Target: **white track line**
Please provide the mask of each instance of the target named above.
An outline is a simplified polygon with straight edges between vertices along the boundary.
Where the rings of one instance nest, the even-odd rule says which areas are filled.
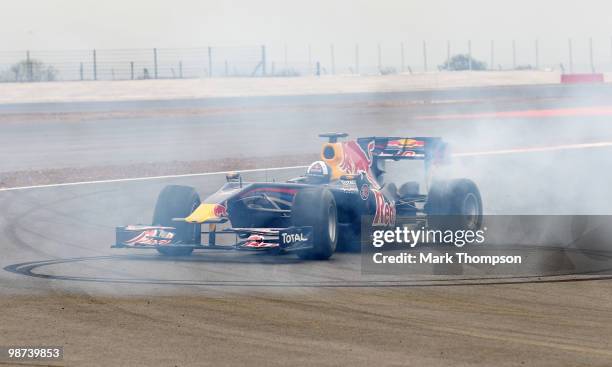
[[[115,183],[137,181],[141,181],[163,179],[182,178],[191,177],[208,176],[224,174],[228,172],[244,173],[251,172],[277,171],[293,169],[307,168],[309,166],[290,166],[286,167],[264,168],[255,169],[218,171],[216,172],[210,172],[187,174],[156,176],[131,178],[115,179],[106,180],[88,181],[52,184],[5,188],[0,188],[0,192],[8,191],[12,191],[33,189],[54,187],[73,186],[94,184]]]
[[[38,185],[17,187],[5,188],[0,188],[0,192],[46,188],[97,184],[112,183],[166,179],[196,177],[219,175],[227,173],[229,171],[218,171],[216,172],[210,172],[187,174],[170,175],[130,178],[103,180],[74,182],[54,184]],[[573,144],[541,147],[521,148],[500,150],[457,153],[453,154],[453,157],[465,157],[495,155],[503,155],[564,150],[588,149],[595,148],[612,147],[612,142],[598,142],[596,143]],[[239,170],[231,172],[243,173],[273,171],[278,171],[294,169],[302,169],[309,166],[289,166],[285,167],[264,168]]]

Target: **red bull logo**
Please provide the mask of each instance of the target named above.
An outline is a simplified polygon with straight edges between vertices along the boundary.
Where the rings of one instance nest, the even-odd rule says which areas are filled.
[[[370,142],[367,147],[367,152],[362,149],[355,141],[350,141],[343,144],[343,158],[338,167],[346,174],[355,174],[364,173],[370,183],[378,188],[378,184],[374,178],[370,170],[372,162],[372,152],[374,149],[374,142]]]
[[[174,233],[158,229],[150,229],[148,230],[144,230],[130,240],[125,241],[126,244],[141,245],[167,245],[171,243],[174,236]]]
[[[267,248],[278,247],[278,245],[273,243],[269,243],[265,242],[265,238],[263,236],[255,234],[250,236],[249,237],[246,242],[243,246],[245,247],[252,248]]]
[[[215,217],[219,218],[223,218],[228,216],[226,207],[222,205],[218,204],[217,203],[214,207],[213,212]]]
[[[419,140],[407,138],[407,139],[390,140],[387,144],[388,149],[389,148],[422,148],[425,146],[425,142]]]
[[[383,194],[377,190],[372,190],[376,203],[376,213],[373,222],[373,226],[393,226],[396,221],[396,209],[394,203],[386,201]]]

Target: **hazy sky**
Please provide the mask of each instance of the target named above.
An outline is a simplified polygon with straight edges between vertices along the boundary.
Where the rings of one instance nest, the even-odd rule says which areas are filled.
[[[543,55],[566,55],[567,37],[575,38],[578,53],[586,47],[588,36],[594,36],[598,58],[611,60],[610,37],[612,33],[612,2],[601,0],[564,1],[560,0],[421,0],[379,0],[375,1],[349,0],[235,0],[229,1],[181,0],[3,0],[0,16],[0,50],[121,48],[144,47],[193,47],[209,45],[262,44],[279,45],[288,44],[290,48],[301,47],[309,43],[316,47],[328,47],[331,42],[339,45],[372,44],[396,45],[401,41],[420,45],[421,40],[428,40],[438,52],[445,52],[444,41],[452,39],[454,47],[464,47],[467,39],[473,39],[475,52],[485,53],[490,38],[506,46],[515,38],[521,55],[531,52],[534,38],[541,38]]]

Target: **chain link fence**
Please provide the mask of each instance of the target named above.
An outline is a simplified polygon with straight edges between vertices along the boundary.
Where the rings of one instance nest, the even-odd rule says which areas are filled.
[[[586,39],[546,41],[534,39],[528,40],[485,41],[423,41],[417,42],[310,45],[279,45],[226,47],[130,49],[18,51],[0,52],[0,82],[104,80],[172,79],[185,78],[285,76],[336,75],[371,75],[443,71],[445,64],[458,55],[462,55],[466,63],[465,69],[506,70],[552,70],[567,73],[612,71],[612,39]]]
[[[117,80],[162,79],[244,76],[257,76],[266,75],[262,61],[265,57],[265,48],[260,46],[255,47],[215,47],[171,49],[129,49],[34,51],[14,52],[0,52],[0,81],[6,82],[43,81],[61,80],[65,81],[86,80]]]

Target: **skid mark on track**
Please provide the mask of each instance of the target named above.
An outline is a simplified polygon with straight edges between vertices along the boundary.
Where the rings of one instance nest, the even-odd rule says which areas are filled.
[[[4,267],[4,271],[36,278],[57,280],[102,283],[139,284],[182,286],[231,287],[259,287],[282,288],[399,288],[419,287],[508,285],[531,283],[554,283],[611,280],[612,275],[608,274],[612,269],[605,269],[595,272],[573,273],[548,275],[516,276],[466,277],[437,279],[433,278],[405,280],[355,280],[285,281],[251,280],[227,280],[213,281],[182,279],[136,278],[120,278],[89,276],[75,276],[55,274],[49,274],[35,271],[49,266],[81,262],[112,260],[178,261],[145,255],[113,255],[107,256],[84,257],[27,262],[15,264]],[[179,261],[198,262],[203,260],[186,258]],[[216,262],[216,259],[202,261]],[[300,262],[298,259],[292,262]]]

